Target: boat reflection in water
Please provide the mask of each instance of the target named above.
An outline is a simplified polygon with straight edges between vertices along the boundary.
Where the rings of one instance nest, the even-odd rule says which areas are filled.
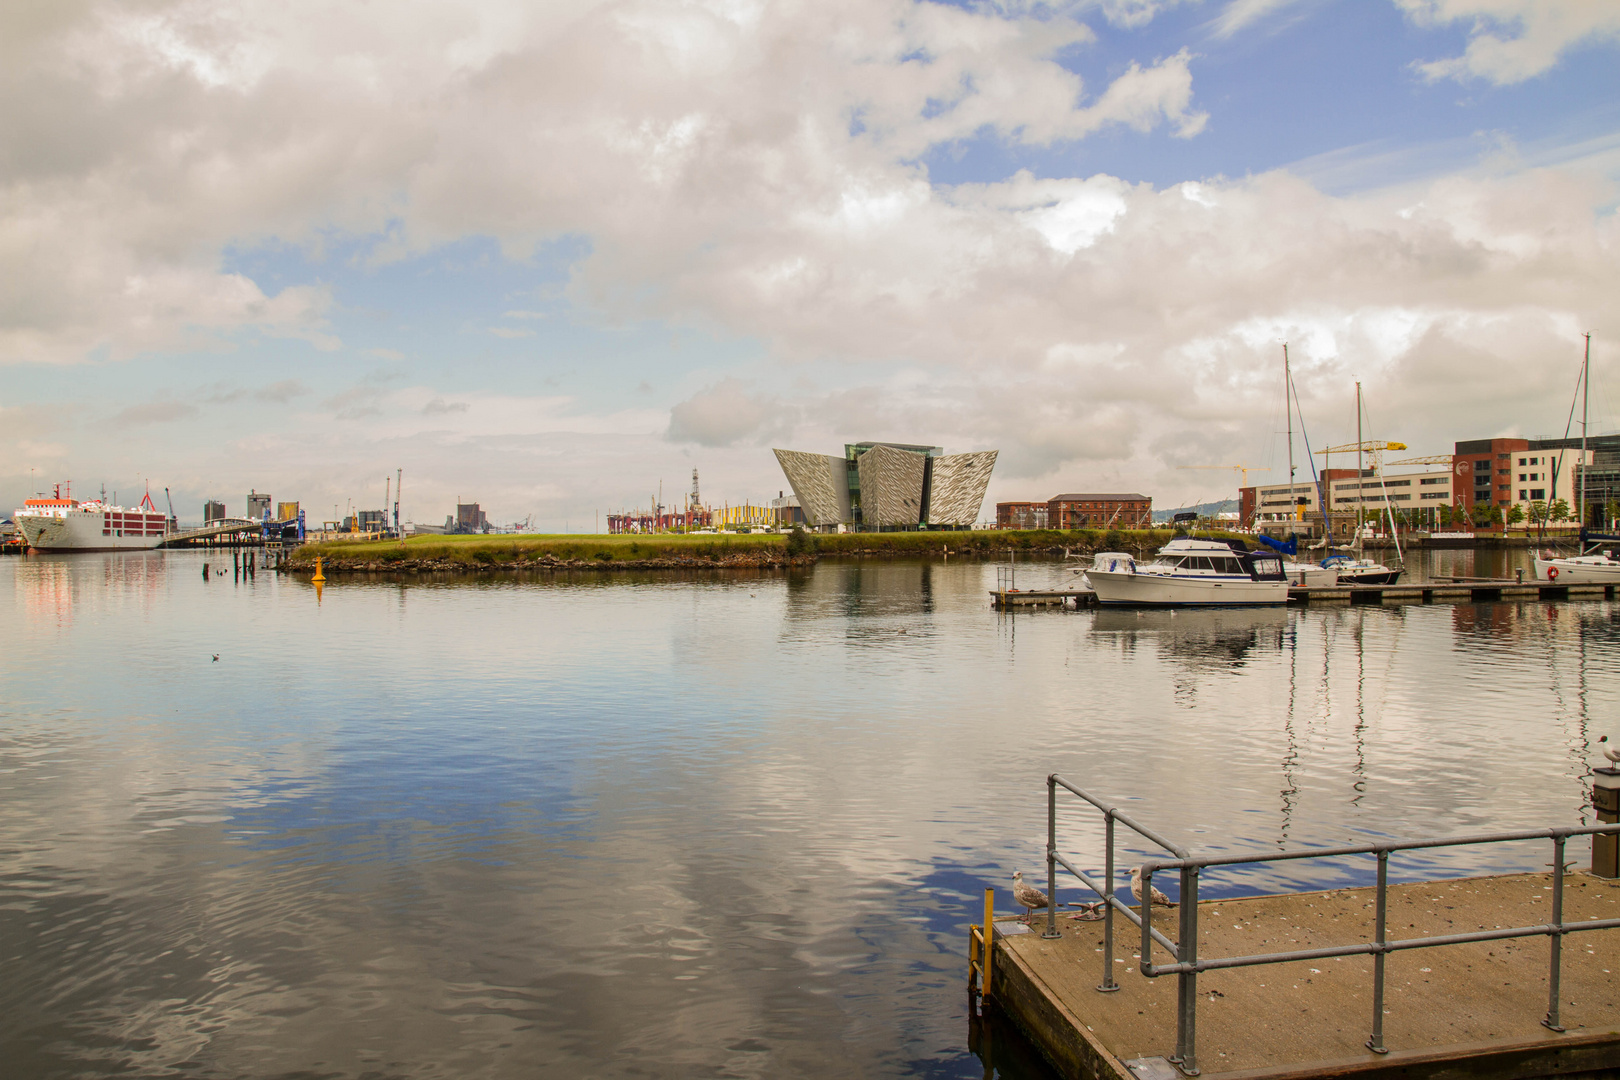
[[[1102,608],[1094,613],[1090,634],[1095,638],[1115,638],[1128,653],[1141,641],[1152,641],[1162,659],[1176,661],[1190,670],[1216,672],[1238,669],[1254,656],[1281,652],[1292,616],[1286,608],[1277,607],[1213,608]]]

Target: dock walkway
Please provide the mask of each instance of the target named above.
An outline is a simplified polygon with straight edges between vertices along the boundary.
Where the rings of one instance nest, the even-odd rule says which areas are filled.
[[[1384,1033],[1388,1054],[1375,1054],[1365,1046],[1371,1021],[1373,958],[1365,955],[1208,971],[1198,977],[1198,1059],[1203,1075],[1258,1080],[1354,1077],[1367,1080],[1475,1077],[1514,1078],[1620,1070],[1620,931],[1598,930],[1564,938],[1561,989],[1563,1034],[1540,1025],[1547,1011],[1548,939],[1528,938],[1459,944],[1387,955]],[[1182,1075],[1167,1060],[1177,1044],[1177,978],[1144,978],[1137,969],[1141,932],[1125,918],[1115,918],[1115,992],[1100,992],[1104,923],[1058,918],[1062,939],[1043,939],[1040,913],[1029,931],[1012,919],[998,919],[991,1000],[1025,1031],[1066,1078],[1093,1080],[1171,1080]],[[1373,940],[1375,889],[1351,889],[1201,902],[1197,909],[1200,955],[1229,956],[1318,948]],[[1551,874],[1522,874],[1400,885],[1389,888],[1388,921],[1392,938],[1441,935],[1550,922]],[[1564,923],[1620,917],[1620,883],[1578,872],[1565,876]],[[1070,888],[1062,901],[1084,892]]]
[[[1513,600],[1564,601],[1615,599],[1616,586],[1600,584],[1573,584],[1559,585],[1533,581],[1471,579],[1455,581],[1451,580],[1380,586],[1290,587],[1287,601],[1293,605],[1329,604],[1360,605],[1462,603]],[[1095,592],[1084,588],[1069,589],[991,590],[992,606],[1001,609],[1016,607],[1084,607],[1098,604]]]

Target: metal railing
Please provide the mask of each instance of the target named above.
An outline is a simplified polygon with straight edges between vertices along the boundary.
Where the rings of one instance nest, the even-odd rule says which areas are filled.
[[[1127,816],[1114,806],[1052,774],[1048,776],[1048,898],[1046,938],[1060,937],[1056,923],[1056,866],[1061,866],[1104,900],[1103,982],[1095,989],[1105,993],[1120,989],[1113,977],[1113,917],[1116,909],[1141,929],[1140,972],[1149,979],[1168,974],[1178,975],[1176,1052],[1168,1058],[1187,1076],[1199,1076],[1196,1052],[1197,976],[1202,971],[1358,955],[1374,955],[1372,1032],[1365,1045],[1378,1054],[1388,1053],[1383,1041],[1385,958],[1391,952],[1455,944],[1548,935],[1551,945],[1548,1011],[1542,1025],[1560,1033],[1559,1004],[1562,936],[1572,932],[1620,927],[1620,919],[1593,919],[1571,924],[1563,922],[1564,848],[1569,837],[1620,832],[1620,824],[1489,833],[1457,837],[1390,841],[1342,847],[1267,854],[1196,856]],[[1203,868],[1351,856],[1374,855],[1378,860],[1373,940],[1349,945],[1200,960],[1198,946],[1198,875]],[[1460,934],[1387,940],[1388,859],[1392,852],[1529,840],[1553,841],[1552,917],[1550,923]],[[1105,823],[1105,879],[1100,885],[1058,853],[1056,845],[1056,796],[1059,786],[1103,811]],[[1144,860],[1140,868],[1140,914],[1115,896],[1115,821],[1123,823],[1173,857]],[[1171,869],[1179,871],[1179,943],[1152,926],[1152,874]],[[1153,964],[1151,950],[1155,942],[1176,958],[1173,964]]]

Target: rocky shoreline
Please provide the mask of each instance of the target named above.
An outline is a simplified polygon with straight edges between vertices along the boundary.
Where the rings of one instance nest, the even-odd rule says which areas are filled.
[[[328,576],[336,574],[402,574],[489,573],[520,571],[621,571],[725,569],[775,569],[812,565],[818,560],[815,554],[788,555],[781,551],[753,550],[720,557],[667,556],[644,559],[563,559],[546,553],[534,558],[500,560],[418,559],[403,558],[357,560],[323,559],[323,572]],[[300,562],[285,569],[302,575],[315,573],[314,563]]]

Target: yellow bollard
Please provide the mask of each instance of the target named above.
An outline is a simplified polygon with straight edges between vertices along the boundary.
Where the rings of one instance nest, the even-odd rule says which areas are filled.
[[[992,997],[992,979],[994,940],[995,936],[993,921],[994,889],[986,886],[985,893],[983,946],[983,979],[982,996],[987,999]]]

